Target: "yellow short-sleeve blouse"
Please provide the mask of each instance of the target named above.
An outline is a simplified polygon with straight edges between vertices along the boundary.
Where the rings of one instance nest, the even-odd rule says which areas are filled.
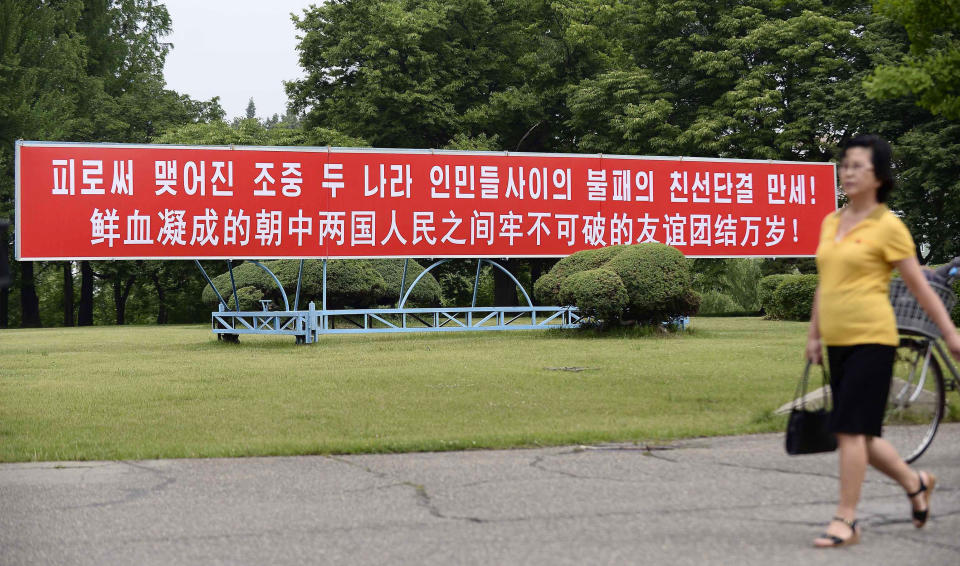
[[[899,343],[894,313],[888,298],[888,291],[893,263],[915,255],[914,243],[906,226],[882,203],[837,242],[836,237],[841,211],[836,211],[823,219],[816,259],[819,276],[819,328],[822,341],[828,346],[842,346],[873,343],[895,346]]]

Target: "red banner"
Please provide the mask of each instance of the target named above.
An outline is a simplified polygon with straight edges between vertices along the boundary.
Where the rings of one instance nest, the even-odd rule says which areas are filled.
[[[90,259],[147,259],[419,257],[511,257],[564,256],[583,249],[654,241],[669,244],[692,257],[803,256],[815,254],[821,218],[837,207],[834,164],[713,159],[554,154],[322,148],[207,147],[19,142],[16,155],[17,257],[23,260]]]

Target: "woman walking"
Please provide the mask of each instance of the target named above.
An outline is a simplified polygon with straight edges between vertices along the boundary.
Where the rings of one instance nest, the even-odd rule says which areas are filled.
[[[830,423],[838,444],[840,489],[838,507],[825,532],[813,541],[816,547],[836,547],[858,543],[861,536],[855,513],[868,463],[901,485],[909,498],[914,526],[921,529],[929,516],[930,500],[937,479],[929,472],[912,470],[889,442],[881,437],[881,428],[892,377],[894,355],[899,342],[894,313],[887,296],[892,269],[897,268],[904,282],[940,330],[952,356],[960,360],[960,337],[938,296],[928,285],[916,257],[914,243],[906,227],[884,204],[893,188],[890,146],[878,136],[864,135],[850,140],[841,151],[839,171],[840,183],[849,203],[823,220],[816,257],[819,281],[814,299],[806,349],[808,361],[822,363],[824,345],[827,351],[834,407]]]

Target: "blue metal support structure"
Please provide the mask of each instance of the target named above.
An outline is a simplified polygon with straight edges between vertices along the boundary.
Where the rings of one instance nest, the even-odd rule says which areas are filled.
[[[235,303],[235,310],[238,311],[240,310],[239,299],[237,295],[237,290],[233,270],[232,264],[232,260],[227,259],[227,264],[231,282],[233,296]]]
[[[472,300],[471,307],[476,307],[476,302],[481,272],[481,268],[483,260],[479,258],[477,262],[477,267]]]
[[[409,259],[404,259],[404,264],[401,281],[399,295],[402,299],[403,295],[407,273]],[[398,307],[400,306],[398,302]]]
[[[210,286],[218,299],[221,305],[226,306],[227,304],[216,288],[212,281],[198,260],[194,260],[196,265],[199,269],[204,278]]]
[[[435,262],[421,272],[414,280],[403,296],[397,308],[403,308],[412,291],[420,280],[430,271],[434,268],[449,261],[449,259],[442,259]]]
[[[274,273],[269,269],[258,261],[252,260],[253,264],[259,267],[267,273],[274,281],[277,285],[284,303],[284,311],[290,311],[289,304],[286,293],[281,283]]]
[[[314,343],[321,334],[343,334],[376,332],[483,331],[520,329],[575,328],[580,326],[582,320],[576,307],[534,306],[529,295],[514,275],[497,262],[483,258],[478,260],[471,307],[404,308],[416,286],[425,275],[450,259],[440,259],[424,269],[406,288],[407,262],[401,279],[400,300],[396,308],[327,310],[327,259],[322,259],[322,305],[319,311],[311,301],[306,310],[298,310],[303,270],[303,259],[300,263],[294,307],[291,311],[283,285],[271,270],[257,261],[252,262],[266,272],[276,283],[284,303],[284,311],[240,311],[238,300],[236,310],[231,310],[197,260],[198,266],[220,301],[219,311],[212,313],[213,332],[222,338],[236,340],[240,334],[294,335],[298,343]],[[503,271],[519,288],[528,305],[515,307],[477,307],[476,303],[483,262]],[[236,285],[233,279],[232,262],[228,260],[234,294],[236,299]],[[336,318],[346,323],[337,328]]]
[[[306,260],[301,259],[299,263],[298,276],[295,296],[294,305],[294,310],[298,309],[299,300],[301,288],[303,269],[304,261]]]
[[[213,333],[218,334],[265,334],[294,335],[301,343],[312,343],[322,334],[350,334],[380,332],[447,332],[566,328],[580,327],[581,319],[575,307],[507,307],[409,308],[353,309],[317,310],[311,301],[306,311],[259,311],[233,312],[222,308],[213,314]],[[338,327],[332,321],[338,318],[349,324]],[[419,325],[409,325],[408,316]]]

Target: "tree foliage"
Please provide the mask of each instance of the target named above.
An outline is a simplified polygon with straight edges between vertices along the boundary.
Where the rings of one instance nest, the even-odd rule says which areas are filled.
[[[270,127],[256,119],[243,119],[230,124],[220,120],[207,122],[192,123],[170,128],[164,133],[154,138],[155,143],[172,144],[215,145],[303,146],[318,146],[365,147],[369,145],[365,140],[347,135],[331,129],[318,127],[306,130],[298,127]]]
[[[938,121],[918,126],[901,137],[896,144],[896,160],[899,172],[896,188],[891,197],[891,206],[903,212],[903,219],[910,228],[913,237],[918,246],[918,255],[924,263],[942,263],[960,254],[960,185],[960,122]]]
[[[909,35],[910,51],[901,61],[882,63],[866,81],[867,91],[873,96],[880,99],[907,97],[915,98],[917,104],[937,115],[954,120],[960,119],[960,5],[954,0],[875,0],[874,5],[879,12],[894,20],[904,27]]]
[[[37,0],[0,0],[0,216],[13,216],[14,140],[146,142],[172,125],[223,117],[217,99],[202,103],[165,88],[162,74],[164,61],[170,45],[161,40],[170,32],[170,18],[164,5],[148,0],[62,0],[54,3]],[[41,324],[32,261],[18,265],[17,281],[21,325]],[[102,265],[103,280],[111,282],[114,297],[129,297],[122,271],[130,271],[129,265]],[[80,310],[92,312],[93,282],[85,281],[84,288],[92,291],[80,296]],[[9,321],[8,291],[0,291],[0,327]],[[10,241],[0,242],[0,253],[9,254]],[[93,271],[84,269],[83,273],[92,278]],[[72,312],[64,317],[72,320]]]
[[[830,160],[841,143],[858,133],[873,132],[891,140],[897,148],[916,145],[917,132],[943,130],[946,124],[906,98],[870,99],[865,88],[878,65],[897,64],[922,45],[934,46],[952,36],[952,16],[916,20],[922,12],[889,10],[887,6],[939,7],[953,2],[888,0],[875,12],[868,0],[825,2],[818,0],[485,0],[354,0],[331,2],[307,10],[296,22],[302,36],[298,49],[307,77],[287,84],[293,106],[306,114],[306,124],[331,128],[384,147],[440,147],[662,155],[692,155],[759,159]],[[923,232],[932,251],[955,247],[960,236],[911,224],[924,200],[897,200],[912,230]],[[898,164],[926,176],[930,164],[912,161],[913,150]],[[950,202],[960,202],[960,195],[943,188]],[[926,177],[918,182],[931,186],[934,179]],[[924,260],[944,259],[934,254]]]
[[[483,137],[506,149],[644,154],[676,154],[785,159],[826,159],[841,140],[865,128],[891,137],[909,128],[891,117],[917,118],[909,104],[867,102],[861,84],[879,59],[893,59],[905,53],[903,32],[888,20],[872,13],[864,2],[824,3],[812,0],[664,1],[638,0],[481,1],[475,0],[361,0],[327,3],[307,11],[296,23],[303,36],[298,50],[308,77],[287,84],[295,107],[307,113],[307,124],[333,128],[385,147],[443,147],[455,139]]]
[[[714,314],[728,312],[757,312],[761,307],[758,296],[758,286],[762,277],[761,258],[737,258],[733,259],[696,259],[691,263],[694,274],[694,288],[704,296],[701,312]]]
[[[496,2],[469,0],[354,0],[329,2],[306,11],[295,23],[303,36],[298,48],[307,77],[286,85],[295,109],[306,111],[306,125],[327,127],[365,139],[377,147],[443,148],[458,135],[500,140],[503,148],[547,151],[570,149],[569,140],[560,135],[567,114],[563,90],[570,78],[586,73],[591,64],[592,53],[567,41],[563,32],[569,20],[563,9],[575,3],[538,0],[504,0]]]

